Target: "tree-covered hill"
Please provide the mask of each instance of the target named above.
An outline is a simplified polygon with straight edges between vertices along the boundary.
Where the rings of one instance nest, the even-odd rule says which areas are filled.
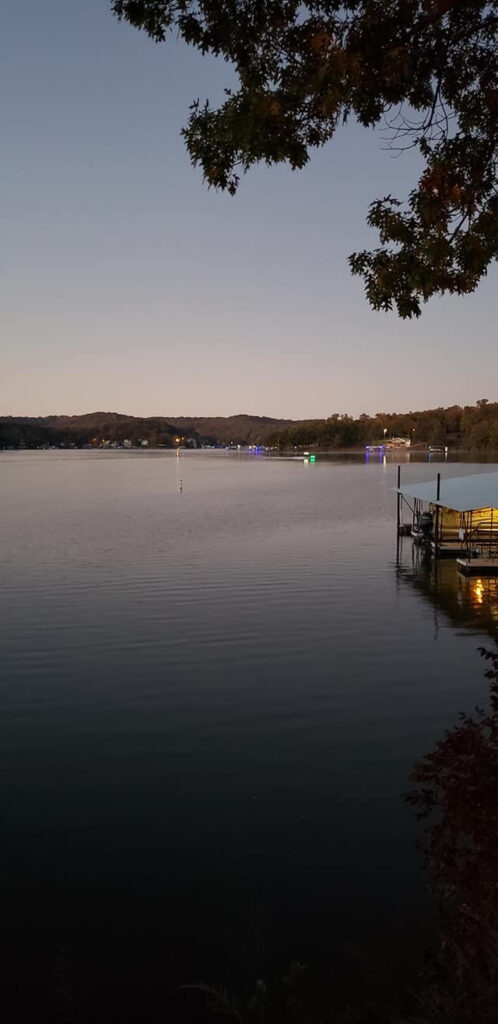
[[[176,447],[180,436],[184,445],[197,446],[201,444],[227,445],[232,444],[260,444],[275,447],[281,450],[311,446],[325,450],[361,447],[367,444],[375,444],[396,435],[409,438],[413,446],[444,445],[448,447],[498,451],[498,403],[482,399],[472,406],[455,406],[403,413],[377,413],[372,416],[364,414],[354,418],[346,414],[333,414],[326,419],[292,420],[242,414],[228,417],[135,417],[117,413],[97,412],[78,416],[58,415],[43,417],[0,417],[0,448],[53,445],[67,447],[100,446],[104,444],[122,445],[125,441],[134,446],[145,442],[150,446]]]
[[[172,417],[168,420],[180,431],[184,434],[194,430],[204,439],[219,444],[266,444],[272,438],[291,427],[297,421],[244,414],[227,417]]]
[[[392,436],[401,436],[410,440],[413,445],[440,445],[457,448],[498,450],[498,403],[482,399],[473,406],[456,406],[404,413],[377,413],[374,417],[363,414],[355,419],[345,414],[335,414],[324,420],[300,421],[278,434],[278,443],[285,447],[313,446],[325,449],[338,449],[378,443]],[[273,434],[273,443],[277,443],[277,434]]]
[[[169,448],[175,447],[178,429],[163,417],[153,417],[141,418],[115,413],[97,412],[78,416],[57,415],[37,418],[25,417],[0,417],[0,447],[6,448],[19,446],[36,447],[47,445],[69,447],[100,446],[105,443],[121,445],[126,441],[133,446],[140,445],[143,440],[151,446],[160,445]],[[190,430],[186,434],[185,441],[198,443],[196,431]]]

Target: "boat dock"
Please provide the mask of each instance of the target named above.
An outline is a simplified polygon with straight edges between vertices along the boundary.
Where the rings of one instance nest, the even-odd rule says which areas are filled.
[[[474,474],[442,480],[439,472],[435,481],[401,486],[401,466],[398,467],[397,506],[397,532],[399,537],[410,533],[414,542],[425,547],[434,559],[451,558],[456,560],[459,571],[465,575],[477,575],[498,576],[498,472]],[[404,521],[406,509],[410,514],[411,522]]]

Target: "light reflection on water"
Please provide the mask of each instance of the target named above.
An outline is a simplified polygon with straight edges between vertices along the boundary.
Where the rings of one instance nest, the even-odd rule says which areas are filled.
[[[398,571],[404,583],[413,586],[433,607],[435,616],[443,616],[445,620],[456,626],[487,633],[492,641],[496,641],[498,634],[498,579],[491,577],[468,577],[459,573],[455,561],[450,559],[436,562],[426,557],[421,549],[411,545],[411,540],[403,540],[401,547],[401,557]]]
[[[61,944],[87,982],[111,974],[116,986],[157,984],[158,975],[181,982],[285,967],[291,959],[327,959],[348,941],[372,960],[403,970],[425,937],[429,906],[413,844],[417,828],[401,799],[413,761],[427,751],[460,711],[485,700],[486,687],[476,646],[490,643],[498,621],[497,581],[462,579],[452,563],[427,564],[404,538],[400,566],[396,566],[394,465],[344,457],[315,462],[204,454],[53,452],[1,454],[2,680],[1,752],[3,904],[6,961],[28,972],[50,971]],[[401,471],[412,480],[430,479],[435,468],[413,461]],[[480,466],[443,464],[443,475],[482,470]]]

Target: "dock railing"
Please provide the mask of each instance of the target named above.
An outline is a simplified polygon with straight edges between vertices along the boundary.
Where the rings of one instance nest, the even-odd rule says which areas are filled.
[[[479,557],[498,558],[498,522],[497,518],[489,517],[491,518],[481,520],[472,528],[467,532],[467,557],[470,559],[476,551]]]

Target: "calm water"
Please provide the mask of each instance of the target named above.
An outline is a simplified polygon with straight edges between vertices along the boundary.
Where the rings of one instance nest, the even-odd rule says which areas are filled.
[[[485,699],[486,687],[477,644],[490,644],[498,613],[497,584],[457,580],[454,565],[444,564],[438,576],[413,560],[411,542],[404,541],[401,568],[395,569],[395,466],[339,458],[306,465],[300,460],[268,460],[215,453],[166,453],[0,453],[1,549],[1,766],[2,950],[4,1005],[47,1007],[55,1020],[158,1020],[153,1001],[183,983],[268,977],[297,960],[344,966],[347,959],[364,958],[379,973],[401,976],[431,933],[431,908],[414,846],[418,826],[401,798],[411,766],[455,720],[458,711]],[[402,468],[405,479],[432,479],[436,467],[415,463]],[[483,470],[483,466],[443,464],[443,476]]]

